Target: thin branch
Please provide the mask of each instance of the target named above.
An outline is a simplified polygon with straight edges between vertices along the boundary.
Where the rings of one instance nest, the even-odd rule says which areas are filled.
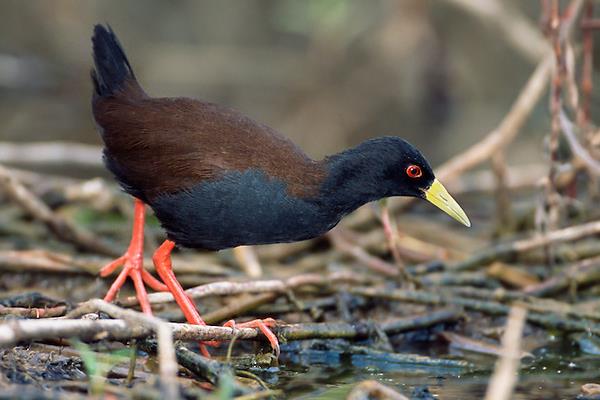
[[[338,228],[327,233],[327,236],[331,241],[334,247],[339,251],[355,259],[360,263],[380,274],[390,277],[397,277],[401,275],[400,271],[398,266],[389,263],[381,259],[370,254],[360,246],[352,243],[342,236],[342,230]]]
[[[494,373],[488,386],[485,398],[487,400],[507,400],[511,399],[517,382],[518,372],[521,356],[521,350],[522,334],[525,323],[527,313],[526,309],[519,307],[513,307],[510,311],[507,321],[505,332],[502,338],[502,354],[496,365]]]
[[[349,288],[349,292],[357,295],[403,302],[411,302],[432,305],[442,305],[459,307],[463,307],[468,310],[479,312],[489,315],[508,315],[510,310],[510,306],[493,301],[479,300],[461,297],[454,294],[443,293],[418,290],[388,290],[382,287],[378,287],[358,288]],[[527,314],[527,321],[546,328],[559,330],[563,332],[584,332],[596,334],[600,334],[600,324],[580,317],[574,318],[565,317],[565,315],[554,312],[545,311],[543,313],[531,312]],[[537,305],[523,304],[526,307],[534,307]]]
[[[146,328],[156,333],[158,344],[158,354],[160,375],[164,390],[167,398],[179,399],[176,377],[178,372],[178,366],[176,360],[175,350],[173,344],[173,334],[170,325],[161,319],[131,310],[124,309],[99,299],[93,299],[81,305],[76,309],[69,313],[66,318],[72,318],[75,316],[81,316],[90,313],[102,312],[107,314],[114,318],[120,318],[135,326]]]
[[[218,295],[229,295],[245,293],[261,293],[270,292],[283,293],[301,286],[312,285],[325,286],[337,283],[346,282],[352,282],[356,283],[374,281],[369,277],[346,271],[342,271],[326,275],[320,274],[305,274],[292,277],[285,280],[266,280],[242,282],[231,282],[227,281],[210,283],[185,290],[190,298],[200,298]],[[175,301],[171,293],[164,292],[152,293],[148,295],[149,300],[151,304],[167,303]],[[120,301],[120,305],[129,306],[138,304],[136,296],[131,296]]]
[[[575,126],[565,113],[561,108],[559,115],[560,126],[565,137],[571,149],[576,156],[581,159],[589,172],[597,176],[600,176],[600,161],[594,159],[584,147],[580,143],[575,132]]]
[[[531,238],[500,244],[484,250],[465,260],[448,266],[447,268],[453,271],[470,270],[494,261],[506,260],[521,253],[529,251],[551,244],[576,240],[588,236],[600,234],[600,220],[588,223],[570,227],[548,233]]]

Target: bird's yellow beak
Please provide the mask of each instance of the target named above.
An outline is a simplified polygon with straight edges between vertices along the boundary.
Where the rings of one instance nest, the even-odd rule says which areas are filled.
[[[458,221],[468,227],[471,226],[470,220],[460,206],[450,195],[441,183],[436,178],[430,187],[424,191],[426,200],[427,200]]]

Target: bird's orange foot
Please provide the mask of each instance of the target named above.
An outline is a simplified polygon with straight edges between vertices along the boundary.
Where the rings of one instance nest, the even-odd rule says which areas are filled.
[[[276,336],[270,328],[276,327],[276,321],[272,318],[267,318],[265,319],[258,319],[246,322],[241,323],[237,323],[233,320],[228,321],[222,326],[233,328],[258,328],[265,336],[269,342],[274,352],[276,357],[278,358],[280,354],[280,347],[279,342]]]
[[[129,276],[132,280],[136,291],[136,296],[140,304],[142,310],[145,314],[152,315],[151,309],[144,283],[156,291],[164,291],[168,290],[167,286],[154,277],[147,271],[143,267],[143,239],[145,208],[144,203],[137,199],[135,203],[133,232],[129,247],[125,254],[112,262],[103,267],[100,271],[100,276],[105,277],[113,273],[118,267],[123,266],[123,269],[113,283],[104,298],[105,301],[111,302],[115,299],[118,292]]]
[[[167,286],[162,283],[143,268],[143,254],[131,246],[127,252],[122,256],[103,267],[100,271],[100,276],[105,277],[113,273],[118,267],[123,266],[122,270],[109,289],[104,298],[105,301],[111,302],[115,299],[118,292],[129,276],[132,280],[136,291],[136,295],[142,310],[145,314],[152,315],[150,303],[147,296],[147,292],[144,283],[156,291],[164,291],[168,290]]]

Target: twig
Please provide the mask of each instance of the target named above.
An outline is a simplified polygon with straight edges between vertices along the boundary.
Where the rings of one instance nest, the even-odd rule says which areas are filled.
[[[158,356],[161,381],[167,398],[179,399],[176,377],[178,370],[173,342],[173,334],[169,324],[155,317],[131,310],[127,310],[98,299],[94,299],[80,305],[79,307],[68,314],[66,318],[71,318],[90,313],[103,312],[114,318],[120,318],[156,332],[158,343]]]
[[[8,347],[22,341],[76,337],[85,340],[104,340],[108,339],[123,340],[148,337],[156,331],[154,323],[138,317],[146,315],[130,310],[126,310],[107,303],[96,307],[102,300],[92,300],[68,315],[64,318],[32,320],[13,320],[0,324],[0,347]],[[341,322],[309,323],[285,325],[278,326],[275,331],[281,338],[289,341],[294,340],[337,338],[359,339],[371,336],[374,332],[373,323],[361,323],[353,324]],[[246,340],[265,340],[259,330],[251,328],[233,328],[217,326],[204,326],[176,323],[160,322],[171,330],[173,339],[188,341],[223,341],[235,339]],[[456,321],[463,314],[457,309],[446,309],[429,313],[406,317],[387,322],[382,325],[384,331],[392,334],[430,327],[440,323]],[[113,315],[120,315],[121,319],[69,319],[87,311],[98,312],[108,312]],[[135,316],[136,320],[130,319]]]
[[[519,367],[521,356],[521,344],[522,334],[526,318],[527,311],[520,307],[513,307],[510,311],[507,322],[505,332],[502,339],[502,355],[496,365],[494,373],[488,386],[485,399],[488,400],[509,400],[512,396],[517,380]]]
[[[380,274],[391,277],[396,277],[400,276],[400,271],[398,267],[370,254],[361,247],[353,244],[344,238],[343,238],[340,229],[328,232],[327,237],[331,239],[332,244],[335,246],[337,250],[354,258],[367,267]]]
[[[381,298],[398,301],[405,301],[433,305],[444,305],[462,307],[469,310],[480,312],[491,315],[508,315],[510,307],[506,305],[491,301],[482,301],[440,293],[435,293],[423,291],[413,291],[397,289],[392,291],[374,287],[369,288],[351,288],[347,290],[354,294],[370,297]],[[596,334],[600,334],[600,324],[584,319],[578,319],[568,318],[562,315],[546,312],[542,314],[532,312],[527,315],[527,320],[532,323],[548,328],[555,329],[565,332],[588,332]]]
[[[0,188],[4,190],[13,200],[35,218],[43,222],[59,239],[73,244],[85,250],[111,256],[118,256],[119,252],[91,233],[83,230],[73,225],[59,215],[53,213],[51,209],[24,186],[5,168],[0,165]]]
[[[209,296],[222,295],[228,295],[244,293],[260,293],[269,292],[284,293],[289,290],[302,286],[309,285],[327,286],[335,283],[346,282],[354,282],[356,283],[372,281],[372,278],[346,271],[343,271],[327,275],[317,274],[305,274],[292,277],[285,280],[267,280],[243,282],[215,282],[188,289],[186,292],[191,298],[201,298]],[[175,300],[170,293],[162,292],[160,293],[152,293],[148,295],[149,300],[151,304],[167,303]],[[136,296],[131,296],[120,301],[120,305],[130,306],[138,303]]]
[[[563,109],[560,109],[559,116],[560,126],[565,137],[571,149],[576,156],[581,159],[589,172],[596,176],[600,176],[600,161],[594,159],[584,147],[580,143],[575,132],[575,126],[569,119]]]
[[[255,278],[259,277],[263,274],[261,266],[256,253],[253,246],[239,246],[233,249],[233,253],[236,260],[249,277]]]
[[[75,258],[67,254],[47,251],[45,250],[25,250],[23,251],[13,250],[7,251],[0,251],[0,269],[20,272],[27,271],[27,272],[36,271],[62,273],[85,273],[95,275],[100,267],[100,263],[97,263],[79,258]]]
[[[455,322],[462,318],[464,314],[461,309],[453,308],[446,308],[438,310],[432,311],[428,313],[414,316],[405,317],[382,323],[381,327],[384,332],[391,335],[409,331],[428,328],[441,323],[446,323]]]
[[[233,372],[229,367],[215,360],[209,359],[191,351],[182,344],[178,343],[175,346],[175,352],[178,362],[198,377],[206,380],[212,384],[217,385],[220,379],[224,374]],[[159,349],[156,341],[147,339],[141,342],[140,345],[143,350],[152,353],[156,353]]]
[[[480,266],[488,264],[493,261],[507,260],[516,256],[521,253],[533,250],[549,244],[576,240],[588,236],[595,235],[600,233],[600,221],[596,221],[585,224],[570,227],[548,233],[531,238],[507,243],[503,243],[480,252],[469,259],[447,266],[447,269],[454,271],[475,269]]]
[[[583,35],[583,62],[581,76],[581,89],[583,97],[582,105],[578,121],[580,125],[585,128],[588,125],[590,117],[590,109],[593,90],[593,49],[594,45],[593,38],[593,30],[588,28],[587,30],[583,25],[583,21],[593,18],[594,10],[594,4],[592,0],[586,0],[585,4],[584,17],[582,21]]]
[[[387,199],[381,199],[380,204],[381,212],[379,217],[382,224],[384,233],[389,250],[391,252],[399,273],[405,283],[411,283],[418,286],[418,282],[406,269],[405,263],[400,252],[398,240],[399,238],[399,231],[396,223],[390,214],[390,212]]]
[[[44,318],[58,317],[65,314],[67,310],[67,305],[59,305],[59,306],[44,308],[36,308],[14,307],[10,307],[0,306],[0,316],[16,316],[28,318],[37,318],[35,319]]]
[[[558,276],[554,276],[541,283],[526,287],[523,292],[529,295],[542,297],[552,295],[560,292],[568,288],[573,284],[591,284],[600,281],[600,257],[593,257],[595,258],[586,259],[576,263],[563,270]]]

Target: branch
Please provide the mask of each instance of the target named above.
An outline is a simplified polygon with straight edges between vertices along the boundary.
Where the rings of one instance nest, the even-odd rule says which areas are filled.
[[[335,283],[344,282],[364,283],[374,281],[371,277],[358,275],[352,272],[343,271],[334,273],[326,275],[320,274],[305,274],[292,277],[285,280],[266,280],[243,282],[231,282],[227,281],[210,283],[185,290],[192,299],[218,295],[228,295],[246,293],[263,293],[270,292],[283,293],[301,286],[312,285],[327,286]],[[173,294],[166,292],[148,294],[148,298],[151,304],[156,304],[174,302]],[[136,296],[131,296],[120,301],[119,304],[123,306],[130,306],[138,304]]]
[[[124,309],[99,299],[93,299],[81,305],[76,309],[69,313],[65,318],[71,318],[74,316],[80,316],[90,313],[103,312],[114,318],[120,318],[126,321],[130,325],[136,328],[143,328],[156,333],[158,344],[159,373],[165,394],[168,398],[178,399],[178,388],[176,378],[178,372],[178,368],[173,341],[173,336],[171,328],[169,324],[161,319],[131,310]],[[67,322],[64,319],[54,321]]]
[[[502,338],[502,354],[496,365],[495,370],[487,389],[485,400],[509,400],[514,392],[514,388],[517,382],[518,372],[521,356],[521,349],[522,335],[527,313],[526,309],[519,307],[513,307],[510,311],[507,321],[505,332]]]
[[[600,176],[600,161],[594,159],[578,140],[575,131],[575,126],[569,119],[563,109],[561,109],[559,115],[560,124],[563,133],[569,145],[575,156],[582,160],[588,171],[593,175]]]
[[[448,266],[447,268],[452,271],[460,271],[473,269],[494,261],[506,260],[521,253],[529,251],[551,244],[562,242],[577,240],[587,236],[600,234],[600,220],[588,223],[570,227],[548,233],[531,238],[521,240],[502,244],[486,249],[463,261]]]

